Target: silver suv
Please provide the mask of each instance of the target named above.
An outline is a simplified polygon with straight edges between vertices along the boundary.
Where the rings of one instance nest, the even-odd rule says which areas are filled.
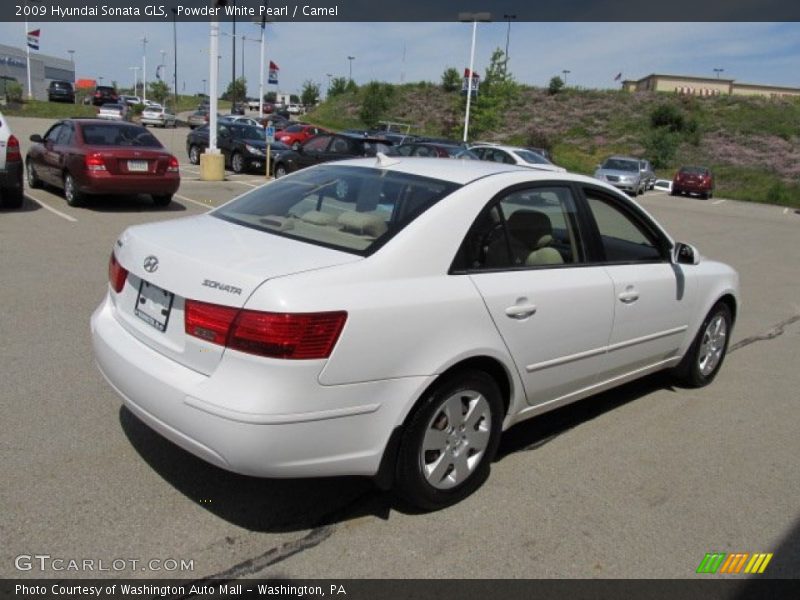
[[[23,201],[23,165],[19,142],[12,132],[4,116],[0,112],[0,208],[21,208]]]
[[[619,156],[613,156],[606,159],[602,165],[598,165],[597,169],[594,174],[594,177],[600,180],[605,181],[618,188],[633,195],[643,194],[648,183],[640,169],[640,159],[631,157]]]

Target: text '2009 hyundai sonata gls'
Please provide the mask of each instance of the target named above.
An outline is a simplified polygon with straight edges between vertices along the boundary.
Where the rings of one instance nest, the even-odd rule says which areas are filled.
[[[203,215],[131,227],[117,241],[109,261],[109,292],[90,320],[98,367],[135,415],[169,440],[215,465],[242,474],[267,477],[364,475],[426,510],[449,505],[472,493],[486,478],[502,431],[522,420],[661,369],[670,369],[687,386],[711,383],[723,361],[738,305],[738,274],[728,266],[701,257],[692,246],[676,242],[634,201],[607,184],[583,176],[484,162],[378,156],[313,167],[257,188]]]

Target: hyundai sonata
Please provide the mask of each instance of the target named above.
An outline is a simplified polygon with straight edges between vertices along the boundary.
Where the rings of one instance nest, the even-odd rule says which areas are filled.
[[[433,509],[454,503],[474,491],[486,478],[502,432],[518,422],[658,370],[669,369],[687,386],[708,385],[720,369],[738,308],[738,274],[728,266],[702,257],[692,246],[674,241],[640,206],[610,185],[587,177],[487,162],[377,156],[307,168],[251,191],[203,215],[132,227],[119,237],[110,256],[108,293],[90,321],[97,365],[131,412],[163,436],[214,465],[243,474],[268,477],[367,475],[422,508]]]

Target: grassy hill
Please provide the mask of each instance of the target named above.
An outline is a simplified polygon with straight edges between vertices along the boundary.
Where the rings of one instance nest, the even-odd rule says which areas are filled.
[[[503,101],[501,106],[481,106],[482,98],[478,97],[475,127],[470,130],[470,139],[548,147],[555,162],[575,172],[591,174],[598,163],[611,154],[617,153],[645,157],[655,161],[659,176],[670,178],[681,164],[702,164],[713,169],[717,177],[717,196],[728,198],[800,207],[800,98],[778,99],[736,96],[694,97],[660,93],[565,89],[555,95],[542,88],[517,86],[515,93]],[[382,84],[384,103],[380,118],[411,123],[414,133],[460,139],[463,125],[463,99],[458,92],[446,92],[439,86],[429,82],[400,85]],[[332,128],[366,127],[360,117],[366,93],[363,87],[357,91],[342,94],[323,103],[307,116],[308,121]],[[657,109],[679,117],[683,128],[655,127],[652,115]]]

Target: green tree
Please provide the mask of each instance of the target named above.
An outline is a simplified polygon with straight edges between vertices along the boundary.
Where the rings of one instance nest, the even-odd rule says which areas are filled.
[[[364,87],[363,97],[359,115],[361,120],[366,126],[371,127],[376,126],[381,117],[384,116],[390,105],[394,92],[394,87],[389,84],[382,84],[376,81],[372,81]]]
[[[170,88],[164,81],[158,80],[148,84],[149,89],[148,96],[155,100],[157,102],[163,105],[164,102],[170,93]]]
[[[304,106],[309,107],[316,105],[320,96],[320,85],[310,80],[306,80],[303,84],[301,95],[301,101]]]
[[[519,85],[514,81],[513,75],[506,70],[506,60],[504,52],[498,48],[492,54],[489,66],[486,70],[484,80],[480,83],[479,90],[471,111],[470,134],[473,139],[486,132],[490,132],[498,129],[506,112],[520,97]],[[462,104],[466,101],[464,97]]]
[[[264,100],[265,102],[274,103],[277,101],[277,93],[273,91],[269,91],[264,94]]]
[[[331,98],[343,94],[347,91],[347,79],[344,77],[336,77],[331,80],[328,92],[328,97]]]
[[[441,79],[441,83],[442,89],[446,92],[455,92],[461,90],[462,79],[457,69],[450,67],[443,72]]]
[[[548,94],[554,95],[560,92],[563,88],[565,84],[563,80],[559,76],[555,76],[551,78],[548,87]]]
[[[301,103],[300,102],[300,97],[296,94],[290,94],[290,103],[295,104]]]
[[[17,103],[22,101],[23,93],[23,88],[21,84],[16,81],[9,81],[6,85],[6,98],[9,103]]]
[[[353,93],[358,91],[358,85],[352,80],[348,80],[345,89],[346,92]]]
[[[221,96],[225,100],[232,100],[235,90],[235,96],[238,101],[243,101],[247,95],[247,85],[246,78],[238,78],[229,83],[226,92]]]

